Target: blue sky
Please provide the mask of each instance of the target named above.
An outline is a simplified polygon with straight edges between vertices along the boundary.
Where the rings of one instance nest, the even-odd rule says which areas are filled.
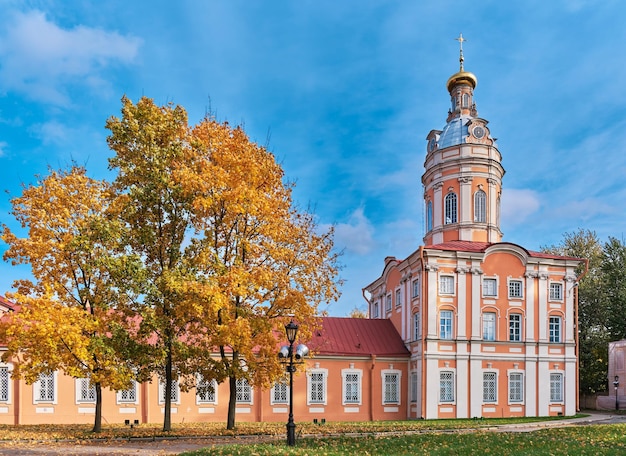
[[[483,1],[367,1],[139,0],[92,2],[62,0],[0,1],[0,190],[0,221],[17,230],[8,200],[50,167],[65,168],[73,161],[86,166],[91,177],[112,177],[107,170],[106,118],[119,114],[124,93],[135,101],[144,94],[162,105],[170,101],[185,107],[193,124],[210,111],[221,120],[243,125],[253,141],[268,145],[296,186],[294,198],[301,207],[312,207],[321,225],[336,225],[336,246],[344,251],[342,277],[345,281],[340,301],[325,308],[331,315],[346,315],[354,308],[366,308],[360,291],[381,273],[385,256],[405,257],[420,246],[423,237],[422,172],[428,131],[444,127],[449,101],[445,83],[458,69],[458,42],[453,39],[463,32],[466,70],[478,76],[475,98],[480,116],[486,119],[498,143],[506,173],[503,182],[502,217],[503,238],[532,250],[561,241],[564,233],[583,228],[595,230],[601,239],[624,236],[626,191],[626,65],[624,58],[626,3],[621,0]],[[10,289],[12,281],[29,272],[2,261],[0,265],[0,293]]]

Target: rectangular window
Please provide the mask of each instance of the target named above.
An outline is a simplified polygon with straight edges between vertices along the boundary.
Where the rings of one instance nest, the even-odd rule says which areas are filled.
[[[563,299],[562,284],[558,283],[550,283],[549,290],[549,299],[552,301],[562,301]]]
[[[483,340],[488,341],[496,341],[496,314],[487,312],[483,314]]]
[[[440,372],[440,402],[454,402],[454,377],[453,372],[448,371]]]
[[[418,279],[414,279],[412,283],[412,297],[418,297],[420,294],[419,280]]]
[[[0,402],[7,402],[9,399],[9,372],[8,367],[2,366],[0,369]]]
[[[179,386],[177,380],[172,380],[171,387],[170,398],[172,403],[179,403]],[[166,386],[165,382],[159,382],[159,403],[164,404],[166,399]]]
[[[523,375],[520,373],[511,373],[509,377],[509,402],[514,403],[518,403],[523,402]]]
[[[452,326],[453,312],[451,311],[445,310],[440,312],[440,339],[446,339],[448,340],[453,339],[453,324]]]
[[[497,280],[494,278],[487,278],[483,279],[483,296],[486,297],[496,297],[497,295]]]
[[[439,281],[439,293],[442,295],[450,295],[454,294],[454,276],[440,276]]]
[[[523,297],[522,286],[522,281],[518,280],[510,280],[508,285],[509,291],[509,298],[521,298]]]
[[[483,402],[487,402],[492,403],[497,402],[497,377],[495,372],[483,372]]]
[[[96,402],[96,390],[95,385],[91,385],[89,378],[81,378],[76,380],[76,385],[78,390],[77,393],[77,402]]]
[[[361,383],[361,374],[353,372],[348,373],[344,373],[343,378],[344,376],[344,403],[351,404],[356,404],[360,403],[361,399],[361,393],[360,389]]]
[[[521,314],[509,314],[509,341],[520,341],[522,340],[521,336],[522,332]]]
[[[196,390],[196,403],[217,403],[217,383],[215,380],[207,381],[202,378],[201,377],[197,383]]]
[[[36,389],[36,401],[41,402],[55,402],[55,382],[54,373],[44,374],[43,372],[39,377],[38,382],[38,386]]]
[[[396,297],[396,301],[395,303],[396,307],[401,306],[402,302],[402,291],[401,289],[397,289],[395,299]]]
[[[417,402],[418,396],[418,376],[416,372],[411,373],[411,402]]]
[[[414,338],[415,341],[420,339],[421,337],[421,330],[420,313],[414,313],[413,318]]]
[[[549,341],[555,343],[561,342],[561,317],[551,316],[549,319]]]
[[[275,383],[272,389],[272,404],[288,404],[289,395],[288,386],[286,382],[283,381]]]
[[[386,312],[387,312],[391,311],[392,307],[392,298],[391,294],[388,294],[386,298],[386,304],[385,308]]]
[[[251,387],[246,379],[236,379],[236,403],[252,403],[252,391]]]
[[[326,399],[325,395],[326,387],[325,383],[326,381],[326,376],[324,372],[317,372],[313,371],[310,375],[309,380],[309,403],[313,403],[317,404],[321,403],[325,403]]]
[[[124,403],[135,403],[137,400],[137,385],[134,381],[129,389],[121,390],[117,392],[117,401]]]
[[[378,318],[379,316],[379,303],[377,302],[376,301],[373,305],[373,311],[372,313],[374,318]]]
[[[384,392],[384,404],[395,404],[400,403],[400,390],[399,373],[384,373],[384,386],[383,384]]]
[[[550,402],[563,402],[563,375],[559,373],[550,373]]]

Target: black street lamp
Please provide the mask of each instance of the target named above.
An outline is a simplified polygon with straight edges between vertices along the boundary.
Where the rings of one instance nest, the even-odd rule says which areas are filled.
[[[619,376],[617,375],[615,375],[613,385],[615,389],[615,409],[616,411],[619,410],[618,392],[619,380]]]
[[[295,429],[296,427],[293,416],[293,373],[295,372],[296,368],[294,361],[294,352],[293,347],[299,327],[292,319],[289,324],[285,325],[286,335],[290,345],[281,347],[278,355],[282,362],[286,362],[286,371],[289,372],[289,415],[286,427],[287,431],[287,442],[288,446],[295,446]],[[300,361],[303,357],[307,355],[309,350],[306,345],[301,344],[297,346],[295,353],[296,360]]]

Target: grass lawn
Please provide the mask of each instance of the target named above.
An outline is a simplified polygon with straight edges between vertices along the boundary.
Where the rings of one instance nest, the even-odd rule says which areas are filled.
[[[420,434],[397,436],[338,437],[306,438],[299,439],[296,447],[288,448],[285,443],[244,445],[226,445],[193,452],[182,453],[186,456],[219,455],[322,455],[326,456],[343,455],[492,455],[626,455],[626,424],[611,424],[548,429],[527,433],[506,433],[485,431],[452,433],[443,431]]]

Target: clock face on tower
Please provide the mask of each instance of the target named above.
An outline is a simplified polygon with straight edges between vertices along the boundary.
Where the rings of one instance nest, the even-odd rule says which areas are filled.
[[[484,128],[480,126],[477,126],[473,128],[472,133],[477,139],[481,139],[483,138],[485,134],[485,130]]]

